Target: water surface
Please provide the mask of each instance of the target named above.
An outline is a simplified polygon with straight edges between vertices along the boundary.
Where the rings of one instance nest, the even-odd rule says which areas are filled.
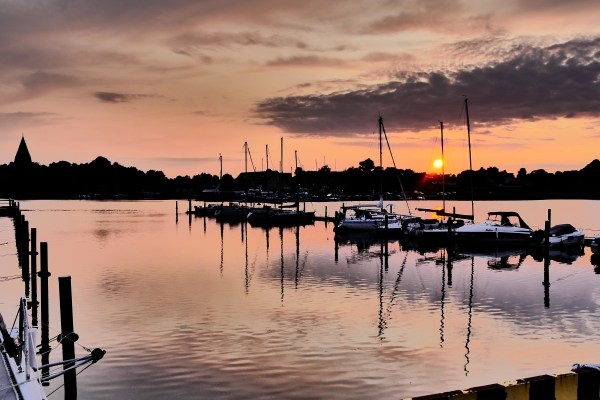
[[[523,252],[489,254],[469,253],[448,254],[445,249],[416,249],[389,240],[386,254],[382,243],[369,237],[357,237],[335,243],[332,224],[319,223],[297,228],[256,228],[240,223],[222,223],[208,218],[180,216],[176,221],[174,201],[25,201],[20,204],[32,228],[36,226],[39,240],[49,242],[51,327],[60,329],[57,276],[72,275],[76,330],[83,346],[105,348],[108,352],[104,359],[78,376],[80,399],[242,398],[401,398],[568,370],[573,363],[600,362],[600,352],[595,344],[600,338],[600,275],[595,273],[589,248],[582,252],[553,252],[547,291],[544,285],[544,263]],[[542,227],[548,208],[553,208],[552,224],[567,223],[590,229],[600,229],[599,201],[527,201],[477,203],[476,212],[482,219],[486,211],[518,211],[532,227]],[[0,245],[1,276],[19,274],[11,219],[0,218]],[[19,279],[1,282],[0,309],[10,321],[25,285]],[[307,209],[331,215],[342,203],[306,204]],[[456,212],[469,212],[471,203],[455,202]],[[58,378],[45,392],[49,393],[63,382]],[[61,358],[59,348],[50,354],[53,361]],[[417,206],[430,207],[438,203],[421,201]],[[406,205],[398,202],[399,211],[406,212]],[[63,397],[60,389],[49,398]]]

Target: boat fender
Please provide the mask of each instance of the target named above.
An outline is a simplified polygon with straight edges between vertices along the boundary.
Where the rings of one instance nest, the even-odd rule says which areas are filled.
[[[97,361],[101,360],[106,353],[106,351],[99,348],[94,348],[96,349],[92,350],[91,357],[92,355],[92,363],[96,363]]]
[[[64,336],[62,333],[57,335],[57,339],[58,343],[61,343],[64,339],[68,339],[74,342],[77,342],[79,338],[79,335],[74,332],[72,332]]]

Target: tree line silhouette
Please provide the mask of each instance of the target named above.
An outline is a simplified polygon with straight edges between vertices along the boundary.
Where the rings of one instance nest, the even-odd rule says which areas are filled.
[[[78,164],[61,161],[45,165],[34,163],[19,165],[12,163],[0,165],[0,196],[7,198],[37,199],[88,198],[185,198],[199,196],[204,189],[218,187],[223,191],[248,190],[248,175],[242,173],[235,179],[229,173],[220,178],[205,172],[192,176],[179,176],[169,179],[162,171],[150,170],[145,172],[133,167],[127,167],[98,156],[93,162]],[[379,197],[381,183],[384,197],[400,196],[400,181],[408,196],[414,196],[416,191],[429,196],[441,195],[441,175],[416,172],[410,169],[380,168],[375,166],[371,159],[359,161],[358,166],[335,172],[325,165],[317,171],[308,171],[298,168],[294,174],[282,174],[275,187],[265,179],[262,190],[284,191],[292,193],[300,191],[315,194],[330,194],[365,197]],[[528,173],[523,167],[515,174],[494,167],[475,169],[472,176],[475,197],[481,199],[600,198],[600,161],[596,159],[580,170],[551,172],[539,168]],[[457,174],[445,174],[445,191],[450,198],[470,199],[471,187],[471,172],[467,170]],[[268,170],[260,176],[271,177],[280,173]]]

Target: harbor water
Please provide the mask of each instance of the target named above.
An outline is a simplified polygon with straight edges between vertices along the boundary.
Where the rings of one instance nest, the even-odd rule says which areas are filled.
[[[552,250],[548,281],[544,285],[544,262],[530,251],[447,252],[444,248],[421,248],[391,240],[385,243],[367,236],[344,237],[334,241],[333,224],[321,222],[305,226],[268,229],[238,222],[220,222],[212,218],[175,216],[175,201],[21,201],[21,210],[41,241],[49,244],[51,337],[61,329],[57,277],[72,276],[75,330],[80,336],[77,356],[87,353],[83,347],[107,349],[105,358],[76,377],[80,399],[313,398],[402,398],[569,370],[573,363],[600,363],[600,271],[589,247],[582,250]],[[587,230],[586,236],[600,235],[600,200],[550,200],[546,201],[482,202],[475,204],[477,220],[483,220],[488,211],[517,211],[533,229],[543,228],[549,207],[552,211],[552,224],[567,223]],[[16,253],[13,220],[0,217],[0,276],[20,275]],[[12,321],[25,286],[19,278],[0,282],[0,309],[6,321]],[[306,203],[306,210],[332,216],[342,203]],[[47,394],[58,389],[50,398],[62,398],[61,377],[45,388]],[[448,203],[459,213],[470,213],[470,202]],[[411,202],[411,209],[440,206],[439,201]],[[59,346],[51,354],[51,361],[62,359]],[[401,213],[407,213],[406,203],[394,202]],[[187,209],[187,201],[179,201],[179,211]]]

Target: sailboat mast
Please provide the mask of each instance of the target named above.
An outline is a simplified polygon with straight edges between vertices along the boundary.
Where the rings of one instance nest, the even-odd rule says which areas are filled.
[[[298,163],[297,150],[295,150],[295,169],[296,167],[295,171],[297,171],[298,167]]]
[[[442,161],[442,187],[443,205],[443,209],[445,212],[445,169],[444,148],[444,144],[443,127],[443,123],[444,122],[440,121],[441,137],[441,141]]]
[[[247,175],[248,171],[248,167],[247,163],[248,159],[248,146],[247,142],[244,143],[245,161],[245,172]]]
[[[220,166],[220,181],[222,178],[222,157],[221,152],[219,156]]]
[[[283,173],[283,137],[281,137],[281,155],[280,168],[280,172]]]
[[[269,168],[269,166],[268,161],[269,163],[268,156],[268,143],[266,146],[266,167],[267,171]]]
[[[470,128],[470,124],[468,110],[468,100],[465,96],[465,108],[466,118],[468,137],[469,158],[470,166],[470,176],[471,190],[472,212],[472,216],[474,219],[474,198],[473,179],[473,175],[472,158],[471,151]]]
[[[381,197],[383,194],[383,178],[382,157],[382,129],[383,123],[381,115],[379,118],[379,138],[380,158],[380,194]]]

